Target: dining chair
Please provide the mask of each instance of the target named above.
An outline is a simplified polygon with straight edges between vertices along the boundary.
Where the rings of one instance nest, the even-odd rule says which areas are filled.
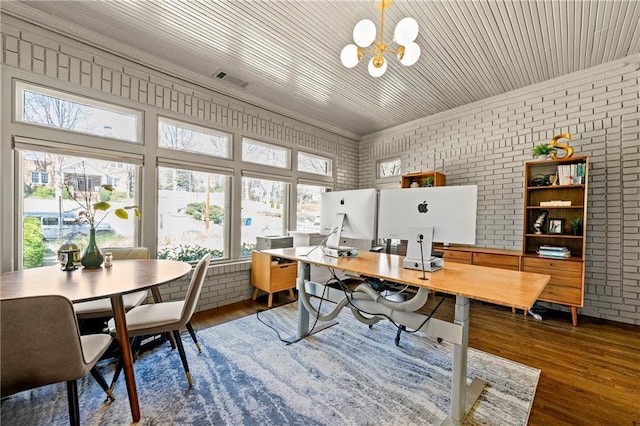
[[[114,398],[96,364],[112,342],[111,336],[104,334],[80,335],[77,321],[71,301],[63,296],[55,295],[48,295],[1,300],[0,305],[0,346],[0,384],[2,397],[30,389],[66,381],[67,389],[69,420],[71,425],[80,425],[80,418],[77,385],[76,381],[90,372],[112,401]]]
[[[88,319],[99,318],[108,318],[113,316],[111,302],[109,298],[104,298],[85,302],[74,303],[74,308],[79,321]],[[119,248],[104,248],[100,250],[104,253],[110,251],[113,255],[113,260],[138,259],[149,259],[149,249],[145,247],[133,247]],[[123,297],[123,301],[125,310],[129,310],[134,307],[139,305],[147,299],[147,290],[126,294]]]
[[[205,255],[198,263],[193,272],[184,300],[141,305],[133,308],[126,315],[127,328],[130,337],[137,337],[150,335],[158,333],[169,332],[173,334],[186,375],[189,387],[193,386],[192,380],[180,334],[180,328],[186,327],[199,352],[202,352],[194,330],[190,323],[200,296],[203,284],[210,261],[210,255]],[[122,363],[120,359],[116,368],[110,389],[113,389],[122,368]],[[111,334],[115,333],[114,321],[109,322]]]

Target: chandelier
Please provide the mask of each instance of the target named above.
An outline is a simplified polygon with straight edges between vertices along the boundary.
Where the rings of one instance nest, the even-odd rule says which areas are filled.
[[[372,77],[381,77],[387,69],[387,61],[384,53],[394,54],[403,65],[410,66],[416,63],[420,55],[420,47],[415,41],[419,30],[417,21],[413,18],[409,17],[404,18],[397,23],[391,43],[385,45],[384,38],[384,11],[394,0],[380,0],[376,7],[380,7],[381,11],[379,40],[376,42],[376,26],[370,19],[364,19],[358,22],[354,28],[353,33],[354,44],[349,44],[342,49],[341,56],[341,63],[348,68],[354,68],[366,54],[373,53],[374,55],[369,62],[368,70]]]

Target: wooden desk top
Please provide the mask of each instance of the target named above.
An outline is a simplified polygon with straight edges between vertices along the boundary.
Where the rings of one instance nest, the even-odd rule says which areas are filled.
[[[337,258],[326,256],[319,249],[315,250],[308,256],[303,256],[313,247],[298,247],[284,249],[264,250],[272,255],[313,264],[357,273],[361,275],[389,280],[418,287],[423,287],[436,291],[520,309],[530,309],[551,278],[547,275],[447,262],[444,269],[426,274],[428,280],[422,280],[422,271],[411,270],[402,268],[403,256],[369,252],[360,252],[358,256]]]
[[[148,288],[180,278],[188,273],[192,266],[184,262],[170,260],[146,259],[136,259],[134,260],[116,260],[110,268],[87,269],[81,268],[74,271],[61,271],[59,265],[8,272],[0,274],[0,299],[5,299],[31,296],[56,294],[64,296],[75,302],[97,299],[118,294],[124,294]]]

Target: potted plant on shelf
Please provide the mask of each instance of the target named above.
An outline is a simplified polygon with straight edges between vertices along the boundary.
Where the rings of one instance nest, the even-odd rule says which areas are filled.
[[[534,158],[538,158],[541,160],[546,160],[548,157],[548,155],[556,151],[554,147],[549,144],[540,144],[542,145],[537,145],[532,148],[533,159]]]
[[[573,235],[577,236],[582,235],[583,227],[583,219],[582,217],[578,217],[573,219],[570,222],[573,233]]]
[[[87,182],[86,173],[80,174],[75,173],[66,177],[64,183],[64,187],[68,194],[70,199],[76,202],[83,210],[79,214],[80,220],[90,226],[89,233],[89,242],[81,258],[81,264],[86,268],[96,268],[100,267],[104,259],[102,254],[96,243],[96,228],[99,226],[109,213],[113,212],[115,216],[121,219],[128,219],[129,215],[127,210],[133,210],[139,219],[141,216],[138,206],[134,205],[112,209],[112,205],[106,201],[100,201],[98,193],[86,188],[82,190],[77,187],[77,182]],[[107,184],[99,186],[100,191],[104,190],[110,195],[113,191],[113,186]],[[98,212],[103,212],[101,219],[97,217]]]
[[[424,179],[424,186],[427,187],[433,187],[434,185],[434,178],[431,176],[429,176]]]

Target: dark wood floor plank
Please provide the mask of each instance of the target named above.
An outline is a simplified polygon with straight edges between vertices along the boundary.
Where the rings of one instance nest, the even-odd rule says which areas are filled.
[[[530,417],[530,425],[640,425],[640,327],[582,316],[577,327],[572,327],[570,313],[549,310],[543,313],[543,320],[539,321],[522,313],[512,314],[510,309],[480,302],[471,302],[469,343],[471,347],[533,367],[538,368],[542,371]],[[196,328],[209,327],[249,315],[255,315],[257,309],[266,309],[266,300],[245,301],[196,314],[192,322]],[[449,297],[433,316],[445,320],[453,320],[454,299]],[[430,312],[441,298],[433,294],[421,312]],[[285,293],[277,294],[274,307],[291,301]]]

